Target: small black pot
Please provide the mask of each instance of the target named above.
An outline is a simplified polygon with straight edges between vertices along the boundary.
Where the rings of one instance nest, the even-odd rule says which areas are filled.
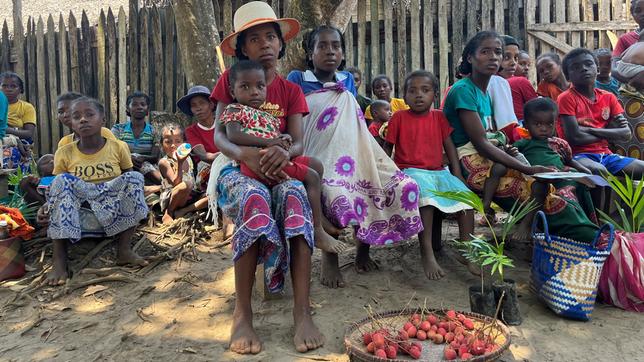
[[[522,322],[522,318],[520,312],[518,299],[516,289],[516,284],[514,280],[508,279],[504,279],[503,283],[494,282],[492,286],[496,303],[498,303],[504,291],[505,292],[499,313],[498,318],[508,325],[520,325]]]
[[[472,312],[489,316],[494,317],[495,310],[496,306],[494,294],[494,291],[488,287],[485,287],[482,294],[480,285],[469,286],[470,308]]]

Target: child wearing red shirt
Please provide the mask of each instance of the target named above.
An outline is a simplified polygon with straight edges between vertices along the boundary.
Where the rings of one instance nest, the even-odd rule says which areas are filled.
[[[438,279],[446,275],[435,259],[432,248],[432,229],[433,215],[435,208],[447,213],[458,213],[459,234],[461,240],[470,240],[473,232],[473,212],[468,205],[439,196],[434,191],[469,191],[465,184],[455,146],[450,136],[452,129],[441,111],[431,109],[435,94],[438,90],[438,82],[435,76],[430,72],[419,70],[408,75],[404,84],[404,98],[410,109],[396,112],[389,122],[386,138],[385,150],[390,156],[395,146],[394,162],[406,174],[414,179],[420,188],[419,203],[421,219],[424,229],[419,235],[423,266],[426,276],[430,279]],[[452,174],[444,168],[442,156],[444,150],[447,154]]]
[[[572,84],[572,88],[561,94],[558,99],[558,103],[560,116],[557,128],[559,135],[570,143],[575,159],[596,174],[607,173],[615,174],[622,172],[637,179],[641,178],[644,173],[644,162],[635,159],[614,154],[608,149],[609,141],[630,140],[631,133],[628,123],[623,116],[624,110],[612,93],[594,87],[597,73],[596,59],[593,53],[587,49],[577,48],[567,54],[562,63],[562,68],[566,77]]]
[[[371,112],[373,119],[368,128],[373,137],[375,138],[379,145],[383,146],[384,142],[383,136],[384,138],[386,134],[387,125],[392,116],[391,106],[388,102],[381,100],[374,100],[370,106]]]

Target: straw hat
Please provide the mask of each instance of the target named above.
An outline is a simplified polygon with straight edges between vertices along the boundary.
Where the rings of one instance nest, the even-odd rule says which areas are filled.
[[[276,23],[279,25],[284,41],[288,41],[296,36],[300,29],[300,24],[296,19],[290,18],[282,18],[278,19],[274,11],[267,3],[260,1],[252,1],[238,8],[234,15],[233,23],[235,31],[229,35],[221,42],[220,46],[223,53],[234,56],[238,36],[241,32],[257,25],[268,23]]]

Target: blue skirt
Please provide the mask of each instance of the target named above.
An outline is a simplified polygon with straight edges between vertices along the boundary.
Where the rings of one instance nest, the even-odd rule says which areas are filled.
[[[466,185],[460,180],[454,176],[447,170],[428,170],[413,168],[407,168],[402,171],[412,178],[418,184],[420,191],[419,207],[429,206],[433,206],[445,213],[453,213],[472,208],[463,203],[435,195],[434,191],[439,191],[443,192],[452,191],[470,191]]]

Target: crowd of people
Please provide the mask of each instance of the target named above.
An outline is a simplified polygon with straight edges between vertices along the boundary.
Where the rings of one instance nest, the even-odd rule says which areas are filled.
[[[623,35],[614,50],[576,48],[561,58],[556,53],[543,53],[533,61],[516,39],[490,31],[481,31],[467,41],[456,70],[459,80],[444,92],[440,107],[434,107],[441,92],[436,76],[426,70],[415,70],[402,79],[403,97],[393,98],[394,83],[388,75],[375,76],[370,85],[374,100],[357,93],[363,78],[359,68],[345,68],[346,43],[342,31],[330,26],[318,26],[304,37],[308,70],[293,70],[284,78],[277,70],[288,43],[301,29],[297,19],[278,18],[267,3],[251,2],[236,10],[233,32],[222,41],[221,50],[238,61],[221,75],[213,90],[197,85],[176,103],[179,110],[196,121],[185,129],[175,122],[154,128],[149,119],[150,98],[137,90],[127,98],[128,121],[105,129],[105,109],[98,101],[76,93],[61,94],[56,103],[58,120],[72,132],[61,139],[54,155],[42,155],[37,161],[37,176],[25,176],[20,186],[27,201],[41,203],[37,219],[53,241],[54,263],[47,282],[59,286],[68,278],[67,247],[84,237],[116,236],[119,264],[144,265],[148,262],[132,251],[131,239],[137,225],[148,216],[147,196],[159,194],[160,218],[165,224],[194,211],[209,208],[213,215],[221,215],[232,246],[236,295],[230,349],[239,353],[257,353],[263,348],[252,324],[251,294],[257,263],[264,263],[266,288],[272,293],[281,290],[289,269],[293,285],[295,346],[300,353],[320,347],[325,339],[313,322],[309,304],[311,256],[315,247],[322,251],[321,284],[333,288],[345,286],[337,258],[347,247],[337,239],[346,227],[353,231],[357,242],[355,265],[357,272],[369,272],[379,267],[370,257],[370,245],[391,245],[418,236],[425,276],[433,281],[446,275],[434,256],[432,234],[435,213],[456,214],[461,242],[469,240],[475,229],[475,215],[469,206],[438,194],[447,191],[473,191],[481,195],[488,219],[495,220],[493,202],[509,211],[517,200],[534,199],[547,216],[552,233],[582,241],[592,242],[599,228],[595,208],[603,200],[575,182],[538,183],[531,175],[553,171],[626,174],[640,180],[644,172],[644,161],[611,153],[611,143],[628,140],[632,132],[619,99],[644,102],[644,0],[632,1],[631,12],[640,29]],[[19,98],[25,87],[16,73],[0,73],[0,113],[4,168],[30,169],[36,115],[33,105]],[[518,227],[515,238],[527,238],[532,213]],[[535,89],[526,76],[535,65],[540,81]]]

